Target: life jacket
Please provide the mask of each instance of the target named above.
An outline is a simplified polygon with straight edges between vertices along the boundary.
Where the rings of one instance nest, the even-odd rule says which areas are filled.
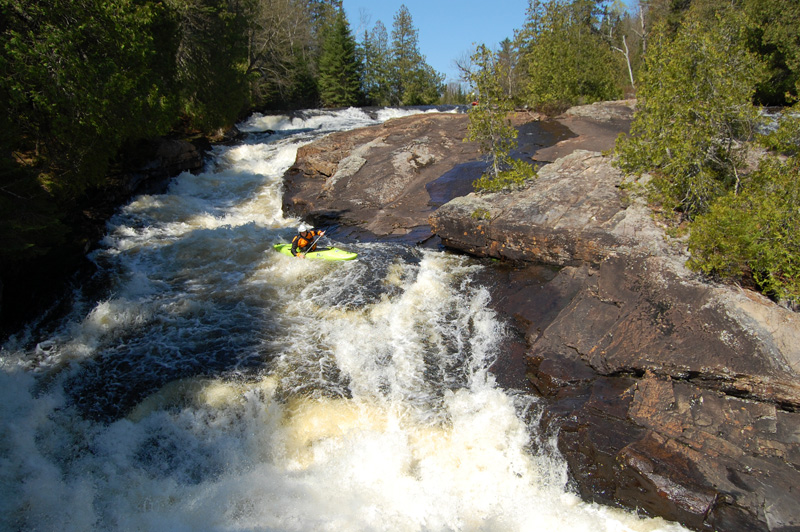
[[[322,231],[312,230],[310,231],[305,231],[301,232],[293,238],[291,251],[293,255],[297,255],[298,251],[304,253],[315,250],[317,246],[315,243],[312,247],[311,245],[315,237],[319,235]]]

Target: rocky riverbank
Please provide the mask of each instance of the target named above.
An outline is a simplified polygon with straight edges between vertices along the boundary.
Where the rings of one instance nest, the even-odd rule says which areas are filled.
[[[58,313],[59,295],[69,291],[69,282],[77,273],[90,271],[92,267],[85,254],[104,236],[106,222],[120,206],[137,194],[159,192],[167,186],[169,179],[185,171],[194,172],[203,168],[203,151],[211,146],[208,140],[201,139],[194,143],[186,140],[159,138],[128,147],[121,155],[119,173],[109,178],[104,187],[90,191],[76,201],[71,210],[65,214],[65,224],[70,228],[69,236],[60,247],[49,250],[47,254],[4,272],[4,278],[0,279],[0,338],[16,330],[29,320],[47,311]]]
[[[284,208],[292,213],[342,223],[340,238],[397,238],[411,243],[440,241],[449,248],[508,261],[491,273],[495,306],[518,331],[519,343],[497,367],[499,381],[512,384],[524,371],[526,383],[546,398],[540,433],[557,433],[559,449],[566,458],[575,487],[585,499],[629,508],[675,520],[697,530],[800,530],[800,316],[755,293],[707,282],[686,269],[683,243],[668,239],[643,203],[623,192],[625,179],[602,153],[630,123],[633,102],[614,102],[572,109],[555,121],[524,113],[515,117],[522,141],[517,155],[546,163],[536,181],[522,192],[479,195],[469,193],[469,185],[482,171],[476,147],[464,142],[467,118],[462,115],[422,115],[388,122],[382,126],[333,135],[303,148],[288,175]]]

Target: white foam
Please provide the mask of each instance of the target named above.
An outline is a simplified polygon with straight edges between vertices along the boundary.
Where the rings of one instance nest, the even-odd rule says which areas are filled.
[[[298,143],[290,138],[215,149],[216,162],[202,174],[178,176],[164,195],[139,196],[113,219],[104,248],[93,255],[111,287],[97,302],[77,304],[66,320],[46,335],[34,330],[22,341],[7,343],[0,358],[0,530],[292,531],[323,530],[373,531],[680,530],[677,526],[582,502],[567,490],[566,466],[556,452],[533,456],[528,449],[529,428],[521,421],[523,408],[536,408],[535,398],[511,395],[497,388],[488,368],[497,356],[504,328],[488,305],[488,291],[469,284],[477,265],[469,259],[378,244],[359,244],[360,261],[337,264],[293,259],[271,251],[272,242],[289,239],[297,220],[284,218],[280,211],[281,177],[294,159]],[[254,130],[302,130],[306,143],[319,131],[377,122],[358,109],[309,113],[302,119],[253,116],[247,123]],[[92,422],[70,394],[88,381],[82,405],[115,398],[116,388],[146,384],[172,374],[180,375],[129,407],[124,418]],[[100,367],[104,374],[83,374],[85,367]],[[188,378],[181,371],[187,367],[201,368]],[[225,366],[226,372],[207,369],[211,363]],[[238,371],[254,361],[260,370]],[[396,113],[387,109],[378,121]]]

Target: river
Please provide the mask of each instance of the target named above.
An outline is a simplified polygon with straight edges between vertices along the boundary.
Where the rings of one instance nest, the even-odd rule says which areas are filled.
[[[410,111],[384,110],[373,116],[351,109],[332,112],[306,112],[295,118],[254,115],[239,126],[248,135],[239,145],[215,147],[204,173],[175,177],[165,194],[139,196],[115,214],[101,247],[90,256],[98,266],[98,275],[74,292],[69,312],[55,322],[36,322],[10,339],[0,351],[0,530],[288,531],[678,531],[680,526],[581,501],[569,488],[566,465],[553,448],[531,445],[529,423],[536,419],[537,398],[518,391],[500,389],[488,368],[502,353],[503,322],[489,307],[489,291],[476,280],[483,264],[465,257],[387,242],[340,244],[360,254],[357,261],[333,263],[295,259],[273,252],[272,243],[290,240],[299,221],[281,213],[282,177],[300,146],[328,132],[373,124]]]

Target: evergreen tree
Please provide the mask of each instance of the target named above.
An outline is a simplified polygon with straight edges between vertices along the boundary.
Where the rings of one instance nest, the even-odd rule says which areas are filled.
[[[521,101],[523,98],[523,89],[525,82],[520,64],[520,52],[516,43],[507,38],[500,43],[500,49],[497,54],[497,60],[502,66],[502,70],[504,74],[503,78],[499,80],[503,88],[507,98],[513,101]]]
[[[4,154],[16,154],[0,164],[0,264],[44,253],[68,234],[63,222],[85,190],[105,184],[107,174],[121,147],[138,140],[164,134],[184,116],[189,124],[209,128],[232,123],[245,104],[243,22],[223,0],[166,1],[90,0],[55,0],[45,3],[26,0],[0,0],[3,21],[0,25],[0,95],[6,116],[1,140]]]
[[[391,81],[390,104],[395,105],[418,105],[431,104],[439,101],[443,88],[443,77],[425,62],[425,58],[420,54],[418,42],[418,31],[413,25],[411,15],[405,5],[401,5],[394,19],[392,34],[391,63]]]
[[[468,140],[477,141],[485,154],[489,164],[488,169],[480,179],[474,183],[476,190],[497,191],[519,185],[535,176],[534,170],[528,163],[511,158],[510,153],[516,146],[517,131],[511,124],[507,114],[513,111],[513,104],[506,94],[502,82],[506,77],[506,65],[499,61],[495,55],[484,45],[480,45],[472,57],[473,68],[469,76],[472,87],[478,95],[478,105],[471,107],[469,114],[469,133]]]
[[[361,49],[363,69],[362,87],[368,102],[373,106],[390,105],[390,95],[391,85],[390,81],[391,61],[387,30],[381,21],[377,21],[370,33],[365,31]]]
[[[241,13],[230,11],[226,0],[173,0],[170,4],[177,24],[179,41],[176,57],[180,99],[183,113],[191,125],[203,131],[210,131],[230,124],[248,104],[248,88],[245,77],[247,52],[246,21]]]
[[[768,69],[767,76],[757,84],[755,98],[761,105],[787,105],[800,95],[800,3],[794,0],[746,0],[744,9],[747,19],[748,32],[747,39],[748,48],[763,58]]]
[[[444,95],[442,98],[442,103],[452,105],[465,105],[469,103],[469,96],[460,82],[449,82],[446,87]]]
[[[309,107],[317,104],[319,98],[316,87],[318,50],[315,17],[311,2],[307,0],[240,0],[238,4],[241,8],[247,23],[247,76],[250,86],[250,98],[254,105],[268,108]]]
[[[4,20],[1,34],[3,53],[0,64],[4,110],[11,118],[14,134],[6,138],[8,152],[24,154],[20,168],[31,172],[48,193],[62,197],[76,197],[87,187],[99,183],[104,176],[110,160],[125,140],[164,132],[174,119],[177,99],[168,91],[174,88],[174,63],[159,56],[158,45],[165,45],[167,55],[175,52],[174,41],[158,42],[154,29],[166,16],[162,5],[148,3],[139,4],[103,2],[95,0],[40,2],[3,0],[0,4]]]
[[[779,299],[800,303],[800,213],[797,208],[800,203],[800,159],[796,155],[788,158],[769,157],[762,160],[758,170],[747,178],[741,190],[729,192],[713,203],[707,213],[699,216],[691,225],[689,248],[691,255],[689,266],[698,271],[724,279],[738,281],[750,276],[764,292]]]
[[[323,40],[319,66],[319,87],[321,102],[324,107],[339,107],[355,105],[361,101],[360,87],[360,71],[356,55],[356,43],[350,32],[349,24],[346,19],[343,10],[338,9],[332,21],[323,33]]]
[[[757,59],[744,48],[742,17],[734,10],[729,10],[720,18],[706,18],[693,9],[686,15],[676,36],[670,39],[668,25],[662,24],[651,36],[644,69],[639,82],[637,110],[629,136],[618,140],[619,165],[628,172],[658,171],[652,185],[668,208],[676,208],[690,217],[706,211],[713,199],[732,189],[738,190],[746,146],[741,141],[752,138],[757,114],[751,103],[755,85],[761,74]]]
[[[583,101],[587,102],[613,99],[621,95],[620,80],[625,71],[621,58],[614,54],[610,44],[601,33],[598,4],[597,0],[573,0],[569,2],[550,0],[545,4],[538,3],[529,12],[530,19],[522,35],[529,40],[522,44],[525,54],[525,64],[528,70],[528,102],[535,107],[556,111]]]

